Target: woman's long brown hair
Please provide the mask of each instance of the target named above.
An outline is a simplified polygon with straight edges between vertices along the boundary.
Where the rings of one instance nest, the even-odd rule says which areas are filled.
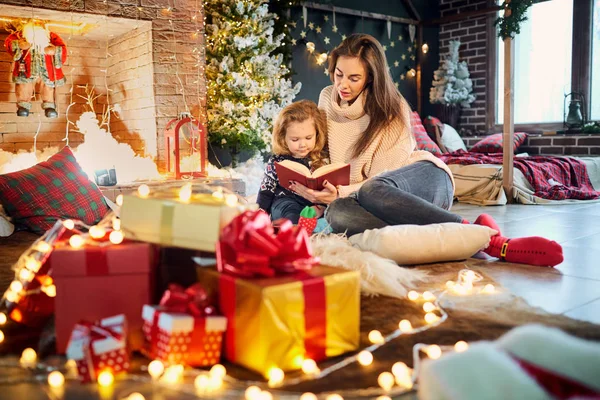
[[[353,157],[358,157],[370,144],[376,137],[382,134],[384,130],[397,118],[404,125],[410,122],[402,119],[404,103],[402,96],[394,84],[388,68],[387,60],[381,44],[372,36],[365,34],[354,34],[349,36],[337,47],[330,54],[328,69],[331,81],[335,84],[335,72],[337,61],[340,56],[355,57],[360,59],[368,74],[364,89],[366,100],[364,104],[364,111],[370,118],[369,124],[356,144],[353,150]]]

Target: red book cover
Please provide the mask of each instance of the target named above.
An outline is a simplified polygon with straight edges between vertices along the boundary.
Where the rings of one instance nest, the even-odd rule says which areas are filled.
[[[326,165],[317,169],[311,173],[307,167],[299,163],[289,160],[285,160],[280,162],[276,162],[275,166],[280,185],[289,190],[290,181],[294,181],[311,189],[318,190],[323,190],[323,182],[327,181],[335,186],[341,185],[342,186],[349,185],[350,181],[350,164],[337,163]]]

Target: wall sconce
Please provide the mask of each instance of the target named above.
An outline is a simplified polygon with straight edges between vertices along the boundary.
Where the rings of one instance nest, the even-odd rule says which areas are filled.
[[[422,50],[423,54],[426,54],[428,52],[429,48],[428,44],[426,43],[425,42],[422,46]]]
[[[315,44],[312,42],[308,42],[307,41],[306,46],[309,52],[310,53],[312,54],[315,50]]]
[[[320,65],[321,65],[326,62],[328,57],[327,53],[323,53],[317,56],[317,64]]]

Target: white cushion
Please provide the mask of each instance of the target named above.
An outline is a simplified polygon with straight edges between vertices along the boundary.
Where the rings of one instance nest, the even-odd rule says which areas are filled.
[[[488,227],[479,225],[455,223],[440,223],[442,224],[418,225],[403,225],[389,226],[380,229],[368,230],[363,233],[352,236],[349,240],[355,246],[364,251],[371,251],[382,257],[390,259],[401,265],[410,265],[461,260],[468,258],[489,245],[490,238],[495,235],[496,231]]]
[[[466,151],[467,148],[464,142],[456,130],[448,124],[444,124],[443,134],[441,139],[443,144],[446,148],[448,152],[453,152],[461,149]]]

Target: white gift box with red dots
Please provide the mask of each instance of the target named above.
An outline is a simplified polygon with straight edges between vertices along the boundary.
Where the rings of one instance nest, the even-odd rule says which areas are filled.
[[[218,363],[221,355],[222,338],[226,329],[227,319],[222,316],[213,316],[195,317],[189,314],[168,312],[163,310],[158,306],[145,305],[142,314],[144,322],[143,328],[146,341],[146,352],[151,358],[161,360],[169,364],[184,364],[196,367],[210,366]]]
[[[76,362],[78,373],[83,382],[95,381],[100,373],[104,371],[109,371],[114,375],[126,372],[130,365],[126,339],[127,335],[126,317],[122,314],[116,316],[103,319],[93,325],[75,324],[66,352],[68,358]]]

